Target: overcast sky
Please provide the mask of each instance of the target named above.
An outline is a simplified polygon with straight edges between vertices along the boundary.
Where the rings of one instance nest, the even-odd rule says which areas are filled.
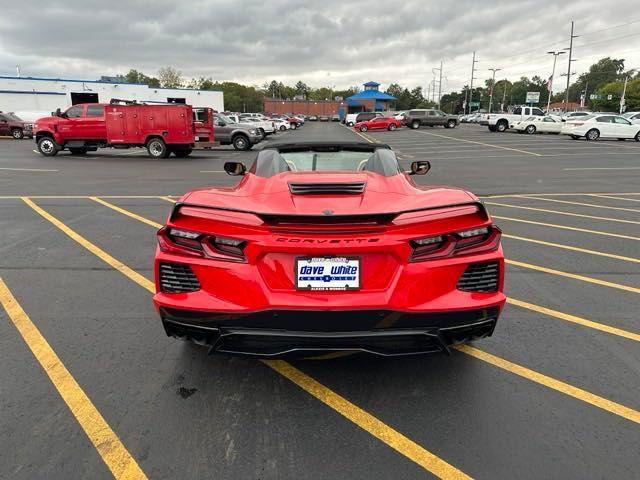
[[[473,50],[477,51],[477,83],[490,77],[489,67],[503,68],[496,77],[513,79],[537,74],[545,78],[551,74],[552,57],[544,52],[568,46],[570,21],[575,19],[575,59],[574,69],[578,74],[599,58],[609,55],[627,59],[626,67],[640,67],[640,0],[522,1],[433,1],[421,0],[381,1],[211,0],[182,2],[160,0],[148,1],[84,1],[40,2],[25,0],[18,2],[3,2],[0,18],[0,75],[15,75],[18,63],[23,75],[91,79],[125,72],[132,67],[154,76],[160,67],[170,65],[180,70],[186,78],[202,76],[257,85],[273,79],[292,84],[299,79],[314,87],[325,86],[341,88],[375,79],[385,87],[394,81],[408,87],[427,86],[433,77],[433,69],[444,59],[443,93],[457,89],[469,81]],[[559,57],[557,74],[567,70],[567,54]]]

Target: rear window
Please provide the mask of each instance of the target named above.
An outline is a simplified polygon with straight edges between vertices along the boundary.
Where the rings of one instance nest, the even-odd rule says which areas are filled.
[[[104,107],[100,105],[89,105],[87,109],[86,117],[102,117],[104,113]]]

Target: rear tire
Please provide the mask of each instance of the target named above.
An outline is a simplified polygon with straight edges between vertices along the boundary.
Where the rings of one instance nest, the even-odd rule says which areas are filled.
[[[88,149],[85,147],[78,147],[76,148],[69,148],[71,155],[84,155],[87,153]]]
[[[526,132],[528,134],[534,134],[536,133],[536,129],[535,125],[529,125],[528,127],[527,125]]]
[[[38,151],[44,156],[48,157],[57,155],[60,149],[60,147],[52,138],[48,137],[44,137],[39,139],[37,143]]]
[[[24,133],[22,129],[18,128],[15,128],[11,130],[11,136],[15,139],[21,139],[24,137]]]
[[[594,141],[598,139],[600,136],[600,132],[596,129],[592,129],[588,131],[585,136],[586,140],[590,141]]]
[[[368,129],[369,128],[365,125],[361,125],[359,128],[360,131],[362,132],[366,132]]]
[[[506,121],[502,120],[497,123],[495,128],[497,132],[502,133],[506,131],[508,127],[508,123]]]
[[[636,142],[640,142],[640,130],[635,136],[634,138]]]
[[[450,120],[446,123],[445,127],[448,128],[454,128],[456,127],[456,123],[455,120]]]
[[[420,127],[420,122],[416,120],[411,123],[411,128],[414,129],[419,129]]]
[[[349,122],[348,121],[347,126],[352,127],[354,126],[354,123],[353,122]]]
[[[488,128],[489,131],[492,132],[496,132],[496,126],[494,125],[489,125]]]
[[[160,138],[152,138],[147,144],[147,149],[149,156],[156,159],[165,158],[169,156],[170,152],[167,146],[164,141]]]
[[[286,131],[286,127],[283,125],[282,124],[279,128],[280,131]]]
[[[290,125],[292,130],[296,130],[297,128],[297,124],[295,123],[291,123]]]
[[[392,123],[392,124],[389,125],[388,128],[389,131],[393,131],[397,129],[397,125]]]
[[[266,137],[266,133],[264,129],[263,128],[259,128],[259,133],[262,139],[264,140]]]

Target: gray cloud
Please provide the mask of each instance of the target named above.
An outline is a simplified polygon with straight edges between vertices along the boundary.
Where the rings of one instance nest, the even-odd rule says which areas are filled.
[[[101,75],[123,73],[132,67],[153,75],[164,65],[176,66],[187,77],[211,76],[217,80],[233,80],[259,85],[274,78],[291,83],[300,79],[314,86],[333,85],[339,88],[374,79],[384,84],[395,82],[412,87],[429,83],[442,57],[445,63],[443,90],[458,89],[470,79],[471,51],[477,50],[479,82],[489,77],[488,67],[501,67],[500,78],[550,74],[551,60],[545,51],[567,46],[571,18],[576,21],[576,33],[584,35],[577,40],[575,71],[581,72],[599,58],[609,55],[626,58],[628,67],[640,67],[640,50],[634,47],[640,37],[640,22],[599,32],[595,31],[632,21],[637,8],[636,0],[619,0],[613,8],[604,8],[600,0],[588,0],[560,2],[550,0],[492,1],[479,2],[472,0],[449,2],[420,0],[351,2],[332,0],[299,2],[295,0],[250,0],[246,1],[202,0],[177,5],[173,0],[111,2],[86,0],[52,3],[27,1],[5,5],[0,20],[0,74],[13,74],[16,63],[21,65],[23,75],[94,79]],[[566,58],[559,62],[559,71],[566,71]],[[635,34],[639,35],[616,40],[620,36]]]

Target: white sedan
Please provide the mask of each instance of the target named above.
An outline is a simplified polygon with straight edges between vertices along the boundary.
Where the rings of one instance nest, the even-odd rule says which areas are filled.
[[[574,120],[570,120],[564,123],[561,133],[568,135],[573,139],[577,139],[583,137],[588,140],[596,140],[600,138],[634,139],[640,142],[640,125],[631,123],[630,121],[619,115],[602,114],[594,114]]]
[[[525,131],[527,134],[544,133],[551,133],[558,134],[561,132],[563,123],[550,116],[531,116],[524,120],[516,122],[510,127],[520,133]]]

